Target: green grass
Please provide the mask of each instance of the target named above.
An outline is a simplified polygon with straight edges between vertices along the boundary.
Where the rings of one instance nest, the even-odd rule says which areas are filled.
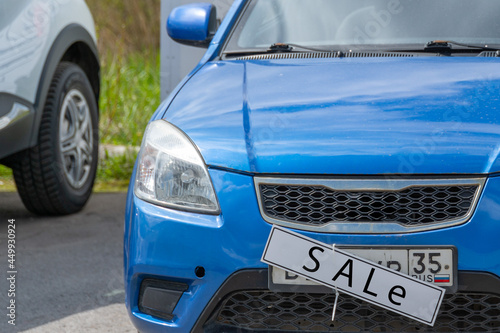
[[[12,173],[11,169],[6,167],[2,165],[0,165],[0,179],[9,178],[12,176]]]
[[[13,180],[12,171],[11,169],[6,167],[2,165],[0,165],[0,192],[11,191],[15,191],[15,185]]]
[[[155,52],[159,50],[160,30],[162,28],[160,22],[161,0],[86,0],[94,18],[98,40],[98,47],[101,54],[111,53],[125,55],[133,53]]]
[[[151,55],[133,54],[125,56],[115,55],[107,55],[102,58],[101,79],[100,114],[100,143],[130,146],[140,146],[145,128],[152,115],[160,103],[159,54]],[[130,151],[123,155],[113,156],[106,155],[100,161],[94,191],[108,192],[125,191],[132,173],[137,153]]]
[[[160,37],[160,12],[161,2],[157,0],[86,0],[94,18],[97,33],[99,53],[101,54],[101,87],[100,110],[100,143],[137,146],[141,144],[144,128],[160,102],[160,63],[159,59]],[[106,157],[99,162],[99,167],[94,191],[113,191],[126,189],[136,155],[127,154],[123,156]]]
[[[128,150],[125,154],[113,156],[106,155],[104,158],[100,159],[96,180],[94,187],[94,191],[101,192],[107,192],[126,191],[131,177],[135,161],[137,157],[137,153],[132,150]]]
[[[129,180],[132,174],[133,168],[137,155],[137,153],[133,151],[129,151],[122,155],[110,156],[106,154],[105,158],[100,159],[97,177],[100,181]]]
[[[135,54],[126,57],[109,55],[103,58],[102,73],[102,91],[100,101],[100,108],[101,112],[100,127],[101,143],[140,146],[143,132],[150,118],[160,103],[160,98],[159,59],[158,55],[148,56]]]

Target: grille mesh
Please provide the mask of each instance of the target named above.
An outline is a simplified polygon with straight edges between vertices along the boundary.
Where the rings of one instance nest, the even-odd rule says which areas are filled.
[[[264,331],[339,332],[357,332],[361,331],[378,332],[500,332],[500,296],[491,294],[467,293],[458,293],[445,296],[434,327],[425,325],[377,307],[345,294],[340,294],[335,318],[335,322],[331,322],[332,309],[335,295],[295,293],[276,293],[268,291],[239,291],[229,295],[223,302],[216,315],[215,320],[217,325],[242,329]]]
[[[416,186],[397,191],[356,191],[334,190],[326,187],[313,185],[294,185],[260,184],[259,188],[264,212],[269,217],[285,221],[317,226],[332,222],[397,222],[405,226],[419,226],[462,218],[466,216],[474,201],[477,185],[441,186]]]

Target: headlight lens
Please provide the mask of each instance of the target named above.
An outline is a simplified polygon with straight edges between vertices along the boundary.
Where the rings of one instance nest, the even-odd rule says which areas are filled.
[[[215,214],[219,214],[219,207],[208,171],[202,158],[197,149],[188,137],[176,127],[163,120],[158,120],[150,123],[146,129],[138,161],[135,183],[135,195],[144,200],[163,206],[184,210]]]

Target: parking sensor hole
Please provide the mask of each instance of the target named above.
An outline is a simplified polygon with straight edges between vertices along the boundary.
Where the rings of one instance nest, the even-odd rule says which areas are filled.
[[[199,266],[195,268],[195,273],[198,278],[203,278],[205,275],[205,268],[201,266]]]

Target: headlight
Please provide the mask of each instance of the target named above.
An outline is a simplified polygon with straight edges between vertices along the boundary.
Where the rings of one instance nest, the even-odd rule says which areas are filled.
[[[200,154],[190,139],[176,127],[163,120],[157,120],[149,124],[146,130],[139,155],[135,183],[135,193],[137,197],[158,205],[184,210],[215,214],[219,214],[219,207],[208,171]]]

